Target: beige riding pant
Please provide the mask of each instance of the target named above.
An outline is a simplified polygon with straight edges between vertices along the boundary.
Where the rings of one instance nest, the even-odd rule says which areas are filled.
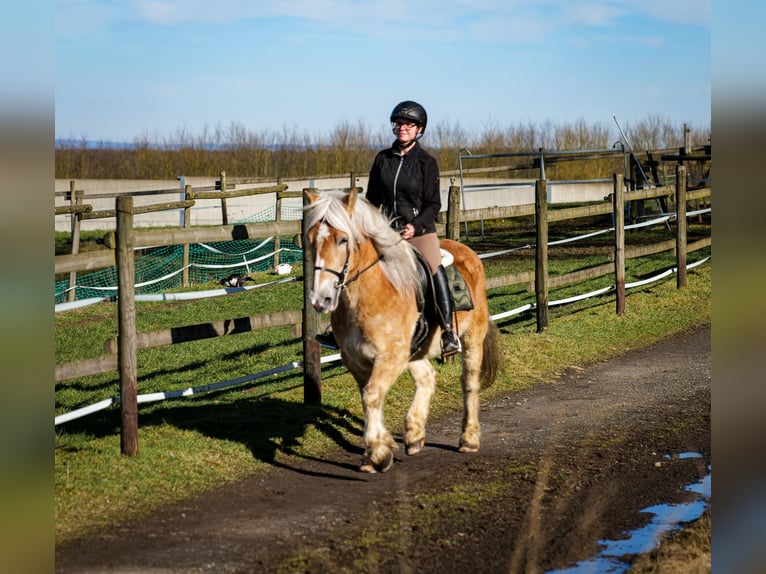
[[[421,253],[428,264],[431,270],[432,275],[436,273],[441,262],[441,255],[437,233],[428,233],[423,235],[414,237],[409,240]]]

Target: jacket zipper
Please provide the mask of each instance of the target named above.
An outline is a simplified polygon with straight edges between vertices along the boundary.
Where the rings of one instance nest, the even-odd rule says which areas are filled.
[[[398,218],[397,199],[397,183],[401,168],[403,164],[404,158],[404,153],[400,157],[400,161],[398,166],[396,172],[393,185],[393,216]]]

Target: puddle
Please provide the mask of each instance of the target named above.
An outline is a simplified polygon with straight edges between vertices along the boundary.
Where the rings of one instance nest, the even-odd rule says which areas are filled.
[[[667,454],[663,457],[666,459],[685,459],[698,458],[702,458],[702,455],[700,453],[692,452],[682,453],[673,455]]]
[[[639,512],[652,514],[653,516],[649,523],[642,527],[626,533],[629,538],[618,540],[598,540],[601,550],[595,558],[579,562],[570,567],[549,571],[545,574],[620,574],[630,569],[631,564],[625,560],[631,555],[648,552],[656,548],[666,533],[680,529],[680,524],[698,519],[708,506],[711,493],[711,474],[709,473],[698,482],[687,486],[685,490],[700,495],[698,500],[687,503],[654,505],[643,509]],[[697,453],[682,453],[674,456],[666,455],[665,458],[683,459],[703,457]]]

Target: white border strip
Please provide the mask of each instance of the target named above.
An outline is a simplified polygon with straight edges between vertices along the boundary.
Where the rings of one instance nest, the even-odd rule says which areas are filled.
[[[175,398],[188,397],[211,391],[235,386],[302,367],[302,361],[294,361],[294,362],[262,372],[225,381],[177,390],[142,394],[138,395],[137,400],[138,404],[142,404]],[[93,404],[55,417],[54,425],[62,424],[105,409],[109,407],[120,403],[119,397],[112,397]],[[339,353],[321,357],[321,364],[339,361],[342,357]]]

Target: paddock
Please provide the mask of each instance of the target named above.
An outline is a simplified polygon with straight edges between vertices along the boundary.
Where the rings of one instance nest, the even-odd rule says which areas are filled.
[[[627,183],[624,174],[615,174],[610,182],[586,182],[595,199],[583,193],[579,201],[561,201],[569,196],[557,193],[558,184],[543,179],[509,183],[507,179],[463,177],[463,187],[454,184],[457,178],[450,176],[439,231],[442,236],[459,239],[471,223],[533,216],[537,222],[534,245],[536,270],[492,278],[487,284],[488,290],[514,284],[527,284],[535,299],[519,308],[506,310],[490,318],[499,321],[520,313],[535,312],[539,332],[548,326],[547,308],[568,303],[572,300],[548,301],[548,290],[555,286],[576,283],[599,275],[614,277],[614,284],[596,293],[581,293],[582,298],[614,293],[616,314],[625,312],[625,290],[639,285],[624,282],[625,259],[666,251],[675,252],[676,264],[655,281],[675,274],[678,288],[684,288],[688,254],[713,244],[710,237],[689,244],[685,239],[687,218],[710,214],[711,185],[707,181],[688,190],[689,175],[683,160],[676,163],[672,184],[640,187]],[[91,253],[74,253],[56,257],[55,274],[79,274],[112,265],[117,271],[116,297],[119,304],[120,334],[116,341],[105,343],[106,353],[99,358],[56,365],[56,382],[108,371],[120,373],[120,395],[101,402],[99,409],[119,404],[124,420],[137,421],[138,402],[188,396],[253,380],[258,374],[247,375],[239,379],[209,383],[196,388],[168,390],[166,395],[140,398],[135,388],[135,355],[139,348],[181,343],[204,333],[208,336],[228,336],[251,329],[289,325],[295,336],[303,339],[304,357],[300,364],[287,365],[282,368],[303,368],[306,402],[321,402],[321,364],[338,359],[331,356],[322,357],[314,336],[321,327],[318,316],[304,303],[305,308],[267,317],[222,318],[220,322],[171,330],[173,334],[135,332],[136,299],[135,274],[136,248],[273,237],[293,238],[303,233],[299,219],[252,223],[229,223],[234,199],[253,196],[277,208],[281,201],[296,202],[301,191],[292,192],[284,182],[258,186],[226,179],[223,173],[212,191],[208,182],[199,189],[185,182],[182,201],[178,190],[172,192],[181,205],[171,202],[150,203],[146,198],[164,194],[135,194],[110,191],[102,201],[113,203],[110,210],[90,203],[89,193],[77,194],[78,183],[70,183],[70,192],[57,193],[57,201],[69,202],[68,213],[56,217],[66,218],[71,229],[88,220],[84,216],[89,212],[74,206],[91,205],[90,213],[101,212],[106,222],[114,216],[114,234],[107,234],[112,249]],[[596,215],[610,215],[614,225],[603,231],[614,235],[613,261],[596,269],[584,269],[551,278],[547,272],[548,227],[559,221]],[[635,250],[625,244],[625,231],[633,226],[665,225],[672,220],[676,226],[675,239]],[[674,203],[674,211],[626,225],[625,215],[631,202],[662,199]],[[218,221],[210,226],[194,225],[195,218],[186,216],[180,226],[178,211],[193,210],[198,195],[207,193],[220,195],[203,201],[214,202]],[[167,212],[173,212],[177,222],[173,228],[152,229],[138,218]],[[122,428],[127,437],[122,447],[125,455],[137,452],[137,427]],[[507,192],[512,187],[529,187],[532,183],[532,195]],[[71,413],[58,414],[56,424],[64,424],[75,416]],[[339,181],[356,184],[363,180],[351,173]],[[555,198],[568,205],[566,209],[551,209]],[[704,202],[702,209],[686,209],[690,202]],[[77,417],[98,410],[94,407]],[[339,186],[345,190],[357,185]],[[575,191],[577,183],[568,183]],[[235,330],[225,325],[239,325]],[[507,204],[497,205],[502,198]]]

